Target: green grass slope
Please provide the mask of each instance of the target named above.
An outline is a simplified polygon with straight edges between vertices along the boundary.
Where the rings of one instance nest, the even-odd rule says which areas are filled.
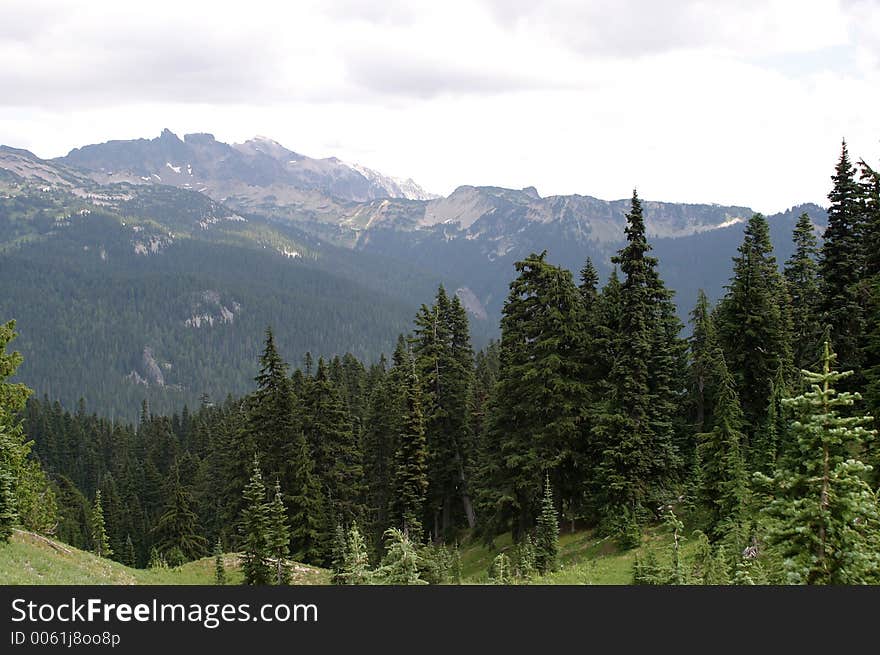
[[[214,559],[210,557],[188,563],[180,567],[152,569],[134,569],[33,533],[17,530],[9,544],[0,545],[0,584],[81,585],[105,584],[114,585],[204,585],[214,584]],[[329,584],[329,571],[297,563],[292,563],[293,584]],[[241,580],[238,556],[234,554],[224,554],[224,562],[230,584],[239,584]]]
[[[44,584],[67,585],[102,584],[121,585],[193,585],[214,583],[214,558],[208,557],[174,568],[134,569],[30,532],[16,531],[10,543],[0,547],[0,584]],[[647,530],[640,548],[621,551],[612,539],[598,536],[591,530],[560,534],[560,568],[550,574],[533,579],[532,584],[555,585],[624,585],[631,584],[635,557],[652,549],[662,562],[670,557],[671,536],[663,527],[655,527]],[[499,536],[491,547],[477,542],[463,544],[461,550],[462,581],[466,584],[489,584],[488,571],[493,560],[500,551],[512,556],[514,547],[510,534]],[[292,567],[293,584],[330,584],[330,571],[293,562]],[[228,553],[223,556],[229,584],[240,584],[242,577],[237,554]],[[686,563],[692,555],[694,540],[683,538],[681,556]]]

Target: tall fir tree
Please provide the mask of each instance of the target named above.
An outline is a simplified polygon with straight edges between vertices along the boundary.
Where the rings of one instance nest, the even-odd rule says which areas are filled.
[[[321,479],[327,517],[327,537],[338,520],[346,524],[361,518],[364,510],[363,457],[357,435],[353,432],[350,418],[339,389],[330,377],[329,370],[323,359],[319,358],[315,375],[306,387],[304,403],[304,430],[314,458],[315,471]]]
[[[157,540],[155,544],[159,551],[169,560],[169,553],[176,550],[188,561],[204,556],[207,544],[198,524],[198,517],[192,509],[193,503],[189,490],[181,483],[179,469],[175,466],[165,487],[164,494],[166,501],[165,511],[159,518],[153,531]]]
[[[391,523],[389,512],[393,493],[394,455],[397,449],[397,439],[403,414],[403,395],[400,391],[398,371],[386,371],[384,357],[373,370],[371,388],[366,415],[362,442],[363,446],[367,513],[367,518],[364,524],[366,534],[378,558],[383,533]],[[405,343],[400,346],[405,348]]]
[[[431,308],[423,304],[416,317],[413,344],[413,353],[422,391],[428,459],[429,485],[428,495],[429,519],[433,525],[432,531],[435,540],[451,537],[451,530],[464,519],[472,527],[474,517],[468,490],[467,470],[473,455],[468,406],[473,378],[473,352],[471,347],[466,313],[458,298],[450,301],[442,285]]]
[[[619,313],[615,318],[617,334],[606,333],[606,341],[614,355],[610,362],[608,393],[599,407],[592,433],[598,452],[597,477],[602,519],[606,530],[619,531],[646,518],[648,504],[662,493],[674,474],[677,463],[674,427],[671,414],[675,409],[675,392],[671,384],[672,367],[682,366],[683,347],[677,340],[677,330],[669,296],[656,271],[657,259],[647,254],[651,248],[647,240],[641,202],[634,190],[626,230],[627,244],[613,260],[626,277],[620,287]]]
[[[215,571],[214,580],[216,585],[225,585],[227,582],[227,577],[226,573],[221,540],[218,538],[215,544],[213,555],[214,554]]]
[[[819,297],[818,258],[817,240],[809,214],[805,212],[799,216],[793,235],[795,250],[790,259],[785,263],[784,276],[791,304],[792,340],[793,363],[798,371],[815,365],[819,357],[819,342],[822,331],[817,302]]]
[[[719,351],[714,361],[716,368],[712,375],[718,385],[713,414],[713,427],[710,431],[697,435],[698,498],[707,511],[706,532],[714,541],[730,536],[737,544],[742,541],[742,532],[745,516],[748,489],[745,464],[741,448],[744,437],[742,430],[742,413],[732,377],[726,367],[723,355]]]
[[[12,534],[13,528],[19,521],[19,507],[22,500],[19,496],[19,482],[31,446],[25,442],[19,414],[24,408],[31,390],[21,383],[13,383],[6,381],[15,374],[23,358],[18,351],[6,352],[7,346],[16,336],[14,320],[0,325],[0,544],[8,541]]]
[[[864,205],[864,239],[865,253],[864,274],[860,287],[860,295],[863,300],[866,323],[866,331],[862,344],[862,363],[866,381],[865,398],[868,409],[875,418],[875,426],[880,427],[876,417],[880,417],[880,173],[862,160],[860,164],[861,174],[860,183]],[[874,440],[868,444],[867,458],[874,468],[872,476],[876,488],[880,483],[880,442]]]
[[[546,477],[541,503],[541,511],[537,520],[535,533],[534,548],[535,565],[541,574],[545,574],[554,570],[558,564],[559,544],[559,519],[554,502],[552,488],[548,477]]]
[[[289,455],[287,461],[287,472],[284,478],[289,486],[284,497],[284,501],[288,511],[290,530],[290,548],[304,562],[317,565],[325,560],[324,545],[327,520],[320,481],[315,471],[309,446],[304,435],[300,432],[296,432],[289,447]]]
[[[256,378],[257,389],[250,400],[246,428],[250,441],[257,454],[267,474],[275,477],[281,474],[285,466],[285,446],[291,441],[298,426],[294,410],[295,402],[292,385],[287,373],[288,367],[278,352],[271,327],[266,329],[264,350],[260,358],[260,371]]]
[[[837,353],[839,365],[842,369],[855,371],[853,375],[842,384],[860,386],[862,359],[861,352],[864,329],[864,311],[859,292],[859,285],[863,272],[863,256],[862,194],[855,177],[855,170],[850,160],[845,140],[832,179],[833,186],[829,196],[828,221],[824,235],[819,264],[821,279],[821,291],[820,310],[823,324],[830,327],[833,349]]]
[[[113,553],[110,547],[105,523],[100,489],[96,491],[92,508],[91,519],[91,528],[92,550],[97,556],[107,558],[111,557]]]
[[[591,258],[588,257],[581,269],[579,275],[580,285],[578,287],[586,309],[588,313],[598,298],[598,291],[599,277]]]
[[[403,389],[406,411],[399,436],[395,460],[394,481],[395,495],[393,499],[394,515],[403,533],[409,539],[417,543],[422,539],[422,518],[424,514],[428,485],[426,444],[421,403],[421,389],[411,356],[407,354],[407,372]]]
[[[272,579],[271,558],[269,539],[270,521],[265,488],[259,462],[254,458],[251,469],[251,477],[243,492],[244,506],[240,520],[240,529],[242,541],[242,571],[244,575],[244,585],[269,585]]]
[[[290,537],[287,520],[287,510],[284,504],[280,483],[277,479],[272,497],[267,506],[267,544],[269,555],[274,563],[273,570],[273,584],[278,585],[286,585],[290,583],[290,568],[288,560],[290,553],[289,549]]]
[[[876,492],[863,479],[869,468],[851,453],[876,433],[866,427],[873,421],[871,416],[843,416],[861,396],[853,392],[838,393],[834,387],[852,373],[833,370],[834,355],[829,344],[825,342],[821,373],[803,371],[811,391],[785,401],[797,416],[792,428],[799,457],[786,462],[770,477],[758,473],[757,478],[764,486],[769,498],[764,510],[769,518],[768,541],[783,557],[788,582],[795,584],[852,584],[877,583],[880,569],[880,514]]]
[[[515,263],[518,276],[513,282],[503,311],[499,374],[482,459],[480,507],[485,520],[483,531],[488,537],[511,528],[519,540],[535,526],[545,473],[549,475],[558,500],[575,505],[583,496],[583,422],[589,395],[583,376],[584,307],[570,272],[548,264],[545,252]]]
[[[689,342],[689,379],[691,402],[691,419],[696,433],[701,433],[713,425],[713,411],[715,403],[715,396],[719,382],[715,377],[718,370],[719,343],[710,305],[705,292],[700,288],[697,302],[690,316],[692,332]]]
[[[727,292],[717,308],[717,326],[727,366],[734,380],[743,412],[743,430],[747,436],[747,447],[765,421],[774,377],[780,368],[787,372],[792,371],[790,335],[790,320],[787,314],[787,295],[782,277],[778,272],[766,219],[760,214],[755,214],[748,222],[744,232],[744,238],[734,262],[733,276],[727,288]]]

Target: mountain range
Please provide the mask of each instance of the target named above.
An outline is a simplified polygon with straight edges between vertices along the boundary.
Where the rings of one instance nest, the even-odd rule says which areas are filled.
[[[0,146],[0,273],[11,292],[0,295],[0,320],[18,317],[24,363],[20,379],[70,405],[80,395],[102,412],[131,417],[144,394],[160,405],[194,401],[202,394],[241,393],[250,388],[263,328],[271,324],[289,359],[296,360],[306,350],[328,357],[348,351],[371,360],[390,350],[398,332],[407,330],[414,312],[441,283],[457,293],[471,313],[473,337],[478,347],[497,334],[498,320],[517,259],[547,249],[550,261],[576,271],[590,255],[603,277],[611,271],[610,259],[623,242],[628,199],[607,201],[584,195],[542,197],[536,189],[460,186],[445,198],[430,194],[411,179],[402,181],[336,158],[313,159],[260,136],[240,144],[224,144],[209,134],[176,135],[165,129],[158,138],[108,142],[74,149],[67,156],[46,161],[25,150]],[[685,318],[700,287],[717,299],[730,275],[730,260],[742,238],[742,225],[753,212],[750,207],[655,202],[643,199],[648,232],[665,281],[675,291],[680,315]],[[823,207],[803,204],[768,218],[780,263],[791,254],[791,230],[798,215],[806,210],[820,233],[827,218]]]

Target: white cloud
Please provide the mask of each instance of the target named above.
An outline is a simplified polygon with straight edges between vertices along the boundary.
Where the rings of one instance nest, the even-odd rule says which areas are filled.
[[[644,198],[745,204],[772,212],[802,201],[823,202],[841,136],[847,136],[854,156],[880,159],[880,134],[874,118],[880,95],[880,9],[876,0],[804,3],[785,0],[743,3],[551,0],[540,3],[511,0],[376,3],[345,0],[278,3],[254,0],[236,5],[200,2],[123,3],[95,0],[72,10],[66,2],[4,0],[0,37],[0,141],[54,157],[77,145],[110,139],[155,136],[165,126],[179,133],[207,131],[227,141],[240,141],[261,132],[302,153],[353,160],[394,175],[412,177],[431,190],[447,193],[459,184],[536,185],[542,194],[576,193],[625,198],[637,183]]]

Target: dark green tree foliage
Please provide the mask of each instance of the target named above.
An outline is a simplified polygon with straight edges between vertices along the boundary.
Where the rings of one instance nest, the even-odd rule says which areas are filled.
[[[819,341],[822,331],[818,307],[819,291],[817,239],[809,216],[805,211],[799,218],[793,234],[795,252],[785,264],[784,275],[790,301],[792,330],[792,350],[794,365],[798,371],[815,365],[819,355]]]
[[[466,313],[457,296],[450,301],[441,285],[431,308],[423,304],[416,317],[413,352],[417,372],[421,384],[429,467],[428,517],[433,523],[434,540],[450,537],[452,528],[466,521],[471,528],[474,523],[474,514],[468,489],[468,472],[473,454],[473,444],[470,426],[469,404],[473,379],[473,352],[471,347]]]
[[[331,563],[330,568],[333,573],[332,580],[334,584],[343,584],[343,580],[342,576],[344,567],[344,562],[348,544],[347,543],[346,533],[345,529],[341,523],[337,523],[331,549]]]
[[[618,316],[612,307],[607,310],[611,321],[602,345],[610,364],[608,389],[597,411],[593,435],[598,451],[597,477],[602,517],[608,529],[621,530],[620,524],[644,521],[650,500],[661,494],[675,472],[677,461],[672,413],[676,408],[670,367],[682,365],[683,347],[677,340],[676,322],[670,310],[670,298],[656,272],[657,259],[646,254],[651,250],[646,238],[641,202],[634,191],[626,230],[627,244],[614,259],[626,277],[620,287]],[[617,293],[613,285],[608,294]]]
[[[15,337],[15,321],[0,324],[0,544],[8,541],[12,533],[13,527],[19,520],[19,507],[24,499],[20,497],[20,482],[30,446],[25,443],[18,415],[24,406],[30,391],[24,384],[6,382],[14,374],[22,361],[21,355],[15,351],[6,353],[7,346]]]
[[[880,517],[876,493],[863,479],[869,467],[852,457],[852,452],[875,434],[866,427],[873,419],[868,416],[843,416],[860,397],[859,393],[837,392],[833,387],[852,373],[832,370],[834,355],[825,341],[822,371],[818,373],[803,371],[810,390],[798,397],[786,399],[796,415],[792,430],[799,456],[778,469],[771,478],[757,473],[757,479],[765,486],[769,499],[764,510],[770,520],[768,543],[779,551],[784,559],[787,581],[794,584],[850,584],[877,583],[880,569]]]
[[[535,565],[542,575],[554,570],[558,564],[559,544],[559,533],[558,514],[554,505],[552,488],[548,477],[545,482],[541,503],[541,511],[538,517],[535,531],[534,550]]]
[[[227,580],[221,540],[218,538],[215,544],[214,550],[215,576],[214,575],[216,585],[225,585]]]
[[[517,277],[511,284],[503,315],[498,378],[486,441],[484,445],[481,490],[481,516],[485,516],[484,528],[490,534],[513,528],[516,535],[522,537],[534,527],[545,471],[563,502],[571,502],[580,496],[584,472],[579,467],[583,447],[582,422],[589,391],[583,381],[581,360],[584,334],[584,307],[570,272],[549,264],[543,252],[516,263]]]
[[[343,559],[341,582],[348,585],[363,585],[370,584],[372,580],[372,573],[369,568],[369,557],[365,541],[356,523],[351,526],[345,540],[346,547]]]
[[[6,451],[11,449],[11,438],[4,433],[0,426],[0,463],[0,543],[8,542],[18,518],[15,490],[15,479],[11,468],[8,464]]]
[[[713,413],[719,380],[715,378],[719,365],[718,359],[720,346],[709,302],[704,292],[700,290],[697,303],[691,314],[692,333],[689,342],[689,374],[691,415],[695,432],[701,433],[714,424]]]
[[[192,510],[193,502],[188,489],[181,482],[179,473],[176,466],[164,493],[166,499],[166,509],[159,519],[154,530],[157,540],[155,545],[168,560],[171,551],[179,551],[187,561],[197,559],[205,554],[207,543],[201,532],[196,513]]]
[[[92,508],[91,519],[91,529],[92,551],[100,557],[111,557],[113,553],[110,547],[107,535],[102,504],[100,490],[97,490]]]
[[[861,187],[864,204],[864,221],[865,267],[860,293],[865,302],[866,332],[863,342],[862,362],[866,380],[865,399],[870,412],[875,417],[880,416],[880,173],[863,161],[860,163],[861,173]],[[867,456],[874,469],[872,475],[876,487],[880,480],[880,442],[876,439],[868,445],[870,452]]]
[[[240,528],[243,550],[241,559],[245,585],[269,585],[272,579],[271,556],[269,540],[270,523],[269,512],[266,497],[266,490],[258,461],[254,458],[251,478],[244,490],[245,505],[240,520]]]
[[[403,396],[399,388],[399,370],[385,371],[384,359],[371,370],[371,387],[362,442],[363,446],[367,515],[366,529],[368,538],[378,554],[383,533],[390,522],[389,511],[393,491],[394,455],[397,449],[397,437],[403,414]],[[405,354],[405,343],[399,343],[398,347]]]
[[[734,260],[734,270],[726,295],[718,306],[716,323],[727,366],[733,377],[743,411],[744,420],[743,429],[750,441],[765,421],[774,377],[780,368],[788,372],[791,368],[790,326],[786,311],[787,305],[784,283],[778,271],[770,240],[768,223],[762,215],[755,214],[749,221],[745,229],[743,241]]]
[[[288,473],[285,477],[289,488],[285,499],[290,519],[290,543],[292,551],[304,562],[318,564],[324,560],[323,544],[326,519],[323,496],[319,479],[314,470],[310,449],[304,435],[298,432],[293,435],[288,462]]]
[[[374,579],[378,584],[401,585],[421,585],[427,582],[420,577],[420,569],[422,562],[417,546],[404,531],[389,527],[385,534],[386,550],[380,567],[376,569]]]
[[[589,312],[598,298],[598,289],[599,277],[591,258],[588,257],[580,271],[579,277],[580,281],[579,289],[586,309]]]
[[[250,400],[247,427],[247,435],[254,450],[253,454],[259,454],[263,466],[269,475],[274,476],[280,475],[285,466],[284,448],[292,439],[297,428],[294,411],[295,401],[290,380],[287,373],[287,365],[277,351],[272,330],[267,328],[264,351],[260,358],[260,371],[256,379],[257,389]]]
[[[731,582],[728,562],[726,560],[726,553],[723,543],[713,547],[706,535],[699,531],[696,537],[697,541],[695,546],[689,583],[703,585],[729,585]]]
[[[409,539],[417,543],[422,539],[422,527],[421,518],[424,514],[428,486],[427,467],[427,453],[421,402],[421,389],[412,358],[407,354],[407,372],[404,384],[405,403],[406,411],[400,432],[395,460],[394,481],[395,494],[393,499],[394,515],[404,534]]]
[[[723,356],[719,353],[714,364],[718,367],[711,375],[719,382],[713,415],[713,427],[710,431],[697,435],[698,497],[707,512],[706,530],[713,541],[729,536],[738,537],[745,519],[746,494],[748,490],[745,466],[741,448],[744,437],[742,430],[742,413],[732,377],[726,367]]]
[[[137,560],[133,542],[130,535],[128,535],[125,541],[123,553],[121,560],[126,566],[133,567],[137,565]]]
[[[751,470],[769,472],[773,470],[778,459],[792,454],[789,441],[790,412],[784,405],[784,398],[788,396],[792,384],[786,380],[785,372],[781,366],[771,382],[770,393],[767,411],[763,423],[756,432],[750,445],[747,462]]]
[[[821,293],[820,310],[823,323],[830,326],[833,348],[838,355],[839,366],[844,370],[853,370],[855,377],[846,383],[858,385],[861,372],[861,350],[864,327],[863,303],[859,293],[859,285],[863,271],[863,237],[861,192],[855,178],[855,170],[850,160],[846,145],[843,141],[840,157],[832,177],[833,186],[829,196],[828,221],[824,236],[819,264],[821,279]]]
[[[347,524],[360,518],[363,514],[363,459],[358,438],[352,430],[351,421],[339,389],[330,377],[328,369],[323,359],[319,359],[315,377],[307,381],[304,402],[304,430],[314,457],[315,470],[321,480],[329,523],[327,527],[328,538],[337,520]]]
[[[267,541],[268,551],[274,563],[273,582],[277,585],[285,585],[290,583],[290,570],[288,560],[290,554],[289,550],[290,536],[287,521],[287,512],[283,500],[280,483],[276,480],[273,496],[267,506],[267,516],[268,520]]]

